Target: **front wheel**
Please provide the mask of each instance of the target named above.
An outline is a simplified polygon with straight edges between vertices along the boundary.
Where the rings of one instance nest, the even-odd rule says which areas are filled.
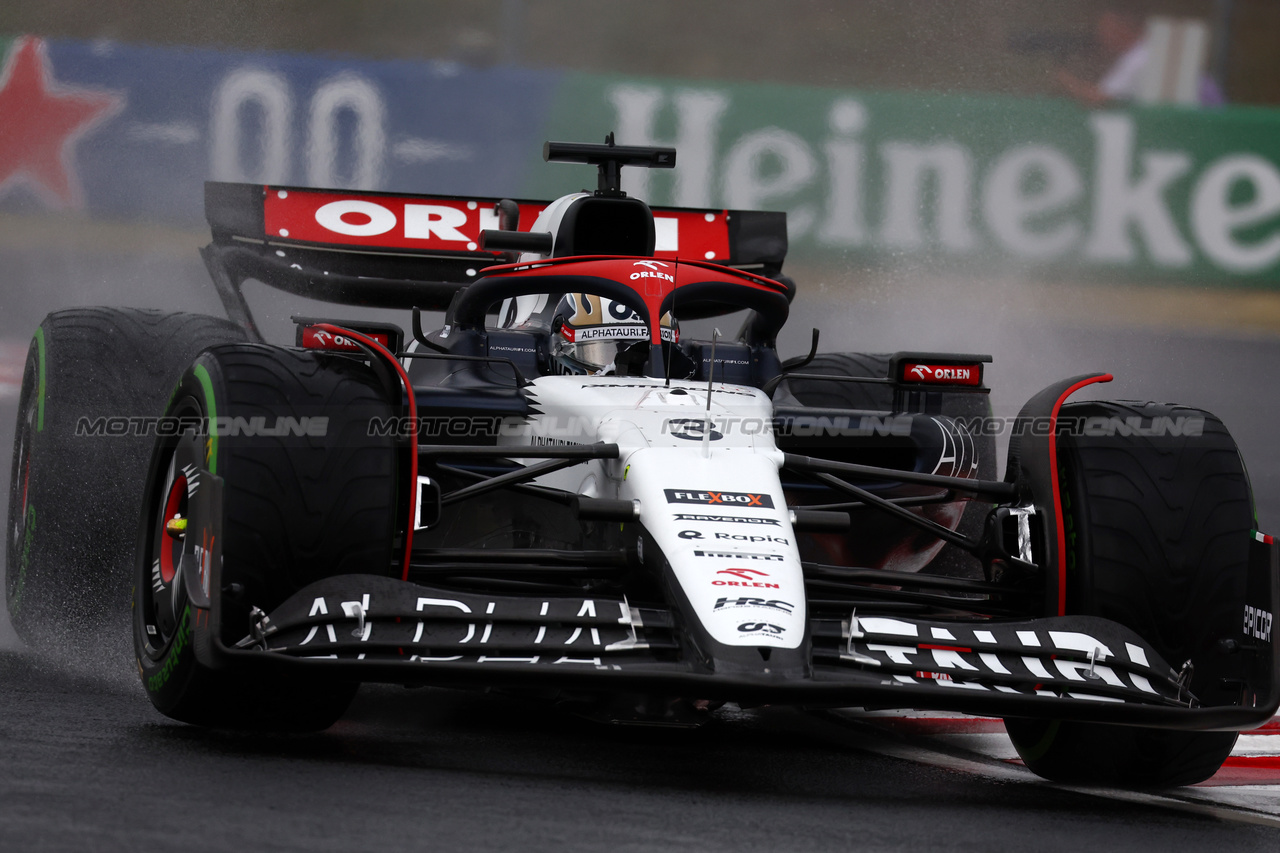
[[[1027,767],[1044,778],[1067,784],[1099,784],[1128,788],[1163,788],[1194,784],[1213,776],[1232,752],[1238,733],[1162,730],[1069,721],[1029,719],[1005,719],[1007,733]]]
[[[196,656],[195,642],[215,639],[229,645],[249,633],[249,608],[270,611],[298,588],[326,576],[356,572],[388,574],[396,512],[396,450],[389,436],[370,433],[370,417],[389,419],[393,413],[385,391],[367,366],[349,358],[249,344],[215,348],[203,354],[182,378],[166,413],[182,432],[158,440],[151,464],[138,549],[132,631],[140,676],[153,705],[166,716],[197,725],[250,730],[313,731],[330,727],[346,710],[357,684],[207,668]],[[206,622],[208,612],[192,603],[221,595],[224,626],[218,637]]]
[[[1240,700],[1219,643],[1236,636],[1245,596],[1254,507],[1248,479],[1235,442],[1220,420],[1206,411],[1166,404],[1127,402],[1089,402],[1062,406],[1060,422],[1072,425],[1058,437],[1059,479],[1067,548],[1067,612],[1107,618],[1133,629],[1175,668],[1189,662],[1190,691],[1207,705],[1232,705]],[[1161,730],[1066,721],[1006,720],[1009,736],[1026,765],[1039,775],[1060,782],[1145,787],[1171,787],[1204,781],[1218,770],[1233,748],[1237,733]]]

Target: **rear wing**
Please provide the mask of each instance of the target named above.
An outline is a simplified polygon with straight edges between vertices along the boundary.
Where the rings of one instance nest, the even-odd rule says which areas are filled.
[[[299,296],[336,303],[385,308],[446,309],[457,291],[483,275],[484,268],[509,261],[502,252],[481,250],[481,231],[500,229],[499,202],[509,211],[513,202],[494,198],[381,193],[215,182],[205,183],[205,211],[214,240],[201,252],[230,318],[253,331],[253,323],[240,291],[244,281],[252,279]],[[693,259],[753,270],[767,276],[779,275],[787,248],[785,213],[773,212],[654,207],[655,257]],[[526,232],[550,202],[517,199],[519,229]]]

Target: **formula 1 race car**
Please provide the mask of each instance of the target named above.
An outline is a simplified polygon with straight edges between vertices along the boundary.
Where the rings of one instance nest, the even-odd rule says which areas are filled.
[[[320,730],[340,718],[360,681],[500,689],[547,698],[575,712],[621,722],[695,724],[723,704],[940,709],[1000,716],[1027,766],[1049,779],[1144,786],[1188,784],[1214,774],[1241,730],[1263,724],[1280,706],[1271,624],[1280,591],[1280,548],[1256,529],[1250,483],[1232,437],[1212,413],[1161,403],[1067,401],[1107,373],[1066,378],[1029,399],[1013,425],[1004,478],[998,477],[982,355],[960,353],[818,354],[781,360],[775,342],[797,290],[780,269],[788,246],[783,213],[650,207],[620,191],[620,169],[673,167],[674,149],[613,145],[547,143],[545,160],[596,165],[599,189],[542,202],[207,183],[206,212],[214,237],[202,254],[229,319],[106,308],[56,311],[37,329],[24,374],[9,507],[7,603],[23,637],[110,611],[132,589],[132,627],[139,673],[151,702],[170,718],[213,727]],[[410,312],[402,325],[298,316],[293,347],[264,343],[241,290],[248,279],[309,299]],[[692,340],[694,322],[745,311],[738,333]],[[446,311],[440,329],[423,331],[421,310]]]

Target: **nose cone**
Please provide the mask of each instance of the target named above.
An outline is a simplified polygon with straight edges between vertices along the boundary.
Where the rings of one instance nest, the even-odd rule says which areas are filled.
[[[803,574],[776,466],[771,457],[742,450],[714,450],[706,457],[696,448],[652,448],[632,454],[626,485],[628,496],[641,500],[641,522],[660,549],[670,581],[688,604],[687,616],[697,621],[709,638],[722,646],[798,650],[805,641],[807,620]]]

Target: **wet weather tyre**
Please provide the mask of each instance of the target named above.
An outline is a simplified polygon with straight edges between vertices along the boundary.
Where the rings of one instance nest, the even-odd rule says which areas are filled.
[[[253,344],[216,347],[200,356],[183,376],[167,411],[176,418],[220,425],[216,435],[190,432],[158,440],[150,469],[136,568],[133,635],[140,676],[154,707],[171,718],[198,725],[248,730],[313,731],[329,727],[345,712],[358,684],[260,670],[206,665],[196,654],[196,645],[232,647],[249,633],[251,608],[267,613],[307,583],[338,574],[392,574],[393,540],[396,528],[399,451],[394,436],[369,429],[370,418],[391,419],[396,413],[383,380],[359,359]],[[210,611],[193,606],[193,584],[199,597],[219,596],[221,625],[210,627]],[[181,539],[169,531],[182,526]]]
[[[1059,783],[1099,785],[1129,788],[1165,788],[1194,784],[1212,777],[1230,754],[1237,737],[1236,732],[1194,732],[1147,729],[1053,720],[1006,719],[1006,729],[1018,753],[1028,768],[1040,776]]]
[[[245,340],[244,330],[227,320],[203,315],[122,308],[89,307],[51,312],[38,327],[29,349],[20,396],[8,507],[6,600],[13,626],[27,642],[39,645],[56,637],[73,637],[83,628],[97,626],[123,613],[129,599],[137,521],[154,435],[151,428],[184,368],[208,345]]]
[[[1194,667],[1189,689],[1206,705],[1236,704],[1238,688],[1231,687],[1219,641],[1239,632],[1240,608],[1245,596],[1249,544],[1254,518],[1250,484],[1234,441],[1220,420],[1208,412],[1174,405],[1131,402],[1090,402],[1064,405],[1059,419],[1081,425],[1059,437],[1059,477],[1067,541],[1067,612],[1100,616],[1124,624],[1142,636],[1175,669],[1190,660]],[[1235,732],[1186,732],[1061,721],[1007,720],[1007,732],[1029,769],[1053,781],[1133,787],[1169,787],[1196,783],[1214,775],[1230,753],[1237,737]]]

